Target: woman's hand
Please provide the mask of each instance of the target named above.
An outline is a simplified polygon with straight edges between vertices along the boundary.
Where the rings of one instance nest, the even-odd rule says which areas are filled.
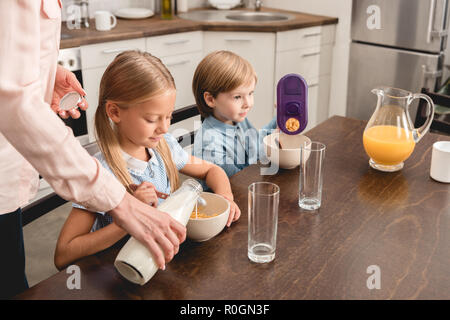
[[[138,199],[145,203],[150,205],[156,208],[158,204],[158,199],[155,186],[152,183],[148,182],[144,182],[139,185],[134,184],[130,185],[130,189],[134,190],[133,195]]]
[[[70,92],[76,91],[83,97],[87,94],[86,93],[77,79],[74,73],[71,72],[58,64],[56,73],[54,90],[51,105],[52,110],[62,118],[66,120],[69,116],[77,120],[81,115],[77,108],[78,107],[82,110],[86,110],[88,107],[87,101],[83,98],[82,100],[77,106],[72,109],[68,110],[64,110],[60,109],[60,101],[62,97],[66,94]]]
[[[179,250],[179,246],[186,238],[186,228],[180,223],[171,217],[168,213],[162,212],[145,204],[127,192],[118,206],[109,212],[113,217],[115,223],[126,231],[144,245],[150,251],[160,269],[164,269],[165,264],[167,264]]]
[[[233,200],[232,196],[228,195],[225,195],[221,194],[221,196],[222,196],[228,200],[230,204],[230,212],[227,223],[227,227],[230,227],[232,222],[233,222],[237,221],[240,217],[241,213],[241,211],[237,205]]]

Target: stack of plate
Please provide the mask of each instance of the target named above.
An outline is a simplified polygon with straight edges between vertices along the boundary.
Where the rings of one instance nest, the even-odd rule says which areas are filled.
[[[142,19],[150,17],[154,15],[153,11],[149,9],[143,8],[122,8],[117,10],[113,13],[119,18],[130,19]]]
[[[224,10],[228,10],[235,7],[240,4],[241,0],[209,0],[207,1],[211,4],[210,5],[218,9]]]

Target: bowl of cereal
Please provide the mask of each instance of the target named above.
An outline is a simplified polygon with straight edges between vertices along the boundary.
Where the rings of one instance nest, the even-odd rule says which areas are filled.
[[[300,147],[305,145],[307,146],[311,145],[311,140],[304,135],[289,135],[282,132],[275,132],[263,138],[264,149],[268,159],[274,164],[284,169],[292,169],[300,165]],[[306,161],[310,154],[304,156],[304,161]]]
[[[230,204],[224,197],[210,192],[202,192],[201,196],[206,202],[206,206],[197,205],[193,210],[187,225],[187,237],[192,240],[200,242],[209,240],[220,233],[226,225],[230,210]]]

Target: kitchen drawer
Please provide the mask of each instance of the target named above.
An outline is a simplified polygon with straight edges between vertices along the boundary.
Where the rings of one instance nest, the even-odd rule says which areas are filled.
[[[81,53],[82,69],[86,69],[98,67],[106,66],[120,53],[127,50],[136,50],[145,51],[145,38],[138,38],[140,39],[135,39],[102,43],[84,46],[81,46]]]
[[[295,73],[300,75],[307,80],[311,78],[319,75],[320,67],[320,47],[313,47],[309,48],[297,50],[293,50],[277,53],[276,68],[276,79],[277,83],[284,75],[291,73]]]
[[[316,27],[299,29],[281,32],[277,32],[276,47],[277,52],[282,51],[294,49],[310,47],[315,46],[319,46],[321,41],[321,25]]]
[[[196,31],[194,32],[189,32],[172,34],[168,35],[158,36],[146,38],[146,47],[147,51],[156,56],[160,58],[163,57],[170,56],[192,52],[198,51],[202,51],[203,41],[202,31]]]
[[[335,28],[334,24],[329,26],[320,26],[309,28],[299,29],[281,32],[277,32],[277,37],[276,48],[277,52],[282,51],[305,48],[330,44],[334,43],[334,32]]]
[[[177,90],[177,95],[176,99],[175,108],[176,109],[190,105],[196,103],[192,91],[192,78],[194,74],[195,70],[197,66],[200,62],[202,58],[202,52],[201,52],[188,53],[188,54],[164,57],[161,58],[162,61],[166,66],[172,75],[174,79]]]
[[[312,47],[294,50],[291,50],[277,53],[276,66],[276,75],[275,80],[278,84],[280,78],[289,73],[297,73],[307,80],[308,84],[309,84],[308,80],[322,75],[331,73],[332,53],[332,49],[331,45],[320,47]]]

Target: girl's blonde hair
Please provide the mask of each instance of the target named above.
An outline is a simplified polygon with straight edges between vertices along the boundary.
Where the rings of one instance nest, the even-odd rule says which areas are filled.
[[[109,118],[106,111],[106,101],[116,104],[120,109],[126,109],[135,104],[141,103],[168,90],[175,90],[175,84],[172,76],[160,59],[146,52],[134,51],[125,51],[116,57],[107,68],[102,77],[100,85],[98,107],[95,114],[95,133],[99,147],[113,173],[126,188],[128,192],[133,193],[130,186],[133,182],[126,165],[119,143],[117,128]],[[179,185],[178,171],[173,161],[169,147],[165,139],[161,139],[155,149],[163,159],[172,191],[176,190]]]
[[[197,67],[193,79],[192,88],[198,109],[201,115],[205,118],[209,116],[213,113],[213,109],[209,107],[204,99],[204,93],[209,92],[215,99],[220,92],[227,92],[235,89],[242,85],[248,84],[254,79],[256,83],[257,77],[255,71],[251,64],[245,59],[234,53],[229,51],[216,51],[207,55],[200,63]]]

